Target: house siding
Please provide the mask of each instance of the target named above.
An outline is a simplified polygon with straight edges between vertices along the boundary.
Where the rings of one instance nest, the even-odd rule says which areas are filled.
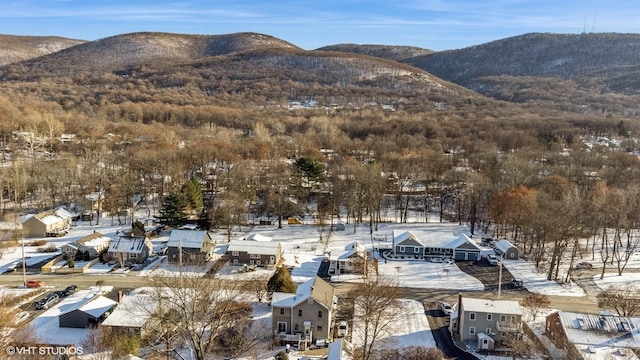
[[[286,334],[304,334],[304,321],[310,321],[313,341],[317,339],[329,339],[332,313],[321,304],[314,300],[311,304],[308,300],[305,300],[292,308],[273,307],[272,314],[273,315],[272,328],[275,335],[277,332],[278,322],[282,322],[287,324],[287,329]],[[284,315],[280,315],[280,309],[284,309]],[[322,312],[322,317],[318,317],[318,312]],[[299,310],[302,310],[302,316],[299,316]],[[321,326],[321,330],[318,330],[318,326]]]
[[[183,261],[189,263],[199,263],[207,261],[207,256],[208,252],[203,252],[199,249],[193,248],[184,248],[183,246],[182,251]],[[179,263],[180,249],[177,247],[168,247],[167,249],[168,261],[172,263]]]

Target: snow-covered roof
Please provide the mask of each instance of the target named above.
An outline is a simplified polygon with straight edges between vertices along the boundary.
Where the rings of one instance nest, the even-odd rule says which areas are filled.
[[[112,240],[111,238],[104,235],[98,232],[95,232],[78,240],[77,239],[77,243],[81,244],[87,247],[96,248],[106,247]]]
[[[272,296],[272,307],[293,307],[308,299],[310,296],[318,302],[323,304],[326,308],[331,308],[334,300],[335,291],[332,286],[317,276],[299,285],[296,290],[296,294],[275,292]]]
[[[627,317],[608,315],[585,314],[561,311],[558,314],[566,333],[568,339],[571,343],[599,347],[603,346],[609,348],[640,348],[640,318],[636,317]]]
[[[246,237],[246,240],[255,241],[259,241],[268,242],[272,241],[272,238],[270,237],[265,236],[258,233],[254,233],[249,235]]]
[[[394,245],[399,244],[401,244],[406,241],[412,241],[424,247],[424,243],[417,238],[412,232],[407,230],[403,231],[398,231],[394,230],[393,233],[393,241]]]
[[[236,251],[241,252],[245,252],[249,254],[272,255],[276,254],[279,250],[280,246],[280,242],[270,242],[254,241],[232,240],[228,246],[228,252]]]
[[[441,247],[449,249],[455,249],[467,243],[471,245],[479,250],[481,250],[475,242],[470,239],[467,235],[463,233],[460,236]]]
[[[54,214],[51,214],[47,215],[40,217],[39,218],[41,222],[47,225],[52,225],[57,223],[63,221],[63,219],[59,217]]]
[[[507,300],[499,300],[481,299],[462,297],[462,308],[465,312],[469,311],[474,312],[501,314],[505,314],[522,315],[522,309],[517,301]]]
[[[157,307],[158,303],[150,295],[144,294],[137,294],[123,297],[122,301],[102,324],[105,326],[130,327],[142,327]]]
[[[117,302],[106,297],[102,296],[98,296],[94,298],[89,298],[76,304],[77,306],[73,307],[65,312],[60,314],[60,316],[71,312],[77,310],[84,312],[95,318],[97,318],[101,316],[112,308]]]
[[[506,253],[510,248],[514,248],[514,245],[512,244],[507,240],[503,240],[500,240],[494,243],[494,246],[503,253]]]
[[[175,229],[171,233],[167,245],[168,247],[172,247],[179,248],[177,247],[187,248],[202,249],[205,240],[208,236],[206,231],[191,230]]]
[[[139,236],[133,237],[125,236],[121,236],[115,239],[109,246],[108,251],[112,253],[128,253],[137,254],[141,253],[147,246],[147,238]],[[150,244],[149,246],[151,249],[152,247]]]

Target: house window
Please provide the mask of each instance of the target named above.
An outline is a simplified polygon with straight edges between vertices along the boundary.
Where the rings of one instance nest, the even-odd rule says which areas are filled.
[[[284,308],[280,308],[280,315],[284,315],[285,313],[285,312]]]
[[[299,324],[295,324],[294,327],[295,330],[293,331],[298,331],[299,329]]]
[[[492,321],[492,314],[487,314],[487,321]]]
[[[130,254],[129,257],[130,258],[137,258],[137,254],[133,253],[134,254]]]
[[[250,260],[250,265],[254,265],[254,260]]]
[[[277,329],[278,333],[286,333],[287,329],[287,323],[285,322],[277,322]]]
[[[404,253],[405,251],[405,247],[404,246],[400,246],[400,252]]]
[[[237,251],[232,251],[232,256],[239,256],[239,252]]]
[[[490,328],[486,328],[486,329],[485,333],[489,335],[493,334],[492,333],[492,329]]]
[[[506,320],[506,315],[500,315],[500,320],[501,322],[505,322]]]
[[[238,259],[234,259],[233,262],[234,264],[238,264]]]
[[[418,247],[414,247],[414,253],[419,253],[419,248]]]
[[[515,324],[516,322],[516,316],[513,316],[512,314],[511,319],[511,323]]]
[[[298,312],[298,316],[302,316],[302,309],[299,309]]]
[[[318,311],[318,317],[321,318],[322,318],[323,311],[322,313],[322,311]]]
[[[475,328],[476,327],[473,326],[469,327],[469,335],[475,335]]]
[[[259,259],[261,258],[260,254],[249,254],[249,257],[253,259]]]
[[[488,340],[487,339],[483,339],[483,343],[484,345],[488,345]]]
[[[259,260],[257,260],[256,263],[257,265],[261,265],[261,261]]]
[[[317,328],[318,331],[322,331],[322,326],[320,325],[318,325]]]
[[[474,321],[476,320],[476,313],[470,313],[469,316],[469,320]]]

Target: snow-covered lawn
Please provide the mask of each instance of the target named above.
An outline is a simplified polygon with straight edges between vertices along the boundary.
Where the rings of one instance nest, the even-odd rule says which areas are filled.
[[[524,260],[520,259],[521,260],[507,260],[503,261],[505,268],[507,268],[514,278],[523,280],[524,287],[531,292],[548,295],[567,296],[585,296],[585,291],[574,283],[561,284],[554,281],[550,281],[546,279],[546,274],[539,272],[534,265]]]
[[[640,291],[640,272],[623,272],[622,276],[620,276],[616,273],[605,273],[605,274],[602,280],[600,280],[600,275],[594,275],[593,279],[596,284],[600,289],[605,290],[610,286],[619,287],[630,287]]]
[[[378,339],[380,346],[384,348],[403,348],[413,346],[435,347],[436,343],[434,339],[426,316],[422,304],[415,300],[405,299],[401,299],[398,311],[402,315],[389,325]],[[362,323],[356,315],[354,322],[352,333],[352,341],[355,346],[363,346],[362,341],[364,337],[364,328]]]

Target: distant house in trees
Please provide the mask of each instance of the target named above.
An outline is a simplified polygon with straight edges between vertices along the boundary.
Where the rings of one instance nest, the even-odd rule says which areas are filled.
[[[172,263],[178,263],[180,260],[180,254],[182,254],[182,261],[187,263],[202,262],[202,263],[207,261],[211,258],[213,249],[213,242],[208,232],[206,231],[194,230],[174,229],[171,233],[167,245],[167,249],[168,261]]]
[[[64,235],[67,233],[71,226],[73,215],[62,207],[54,210],[50,210],[26,217],[22,222],[23,236],[28,237],[52,237]]]
[[[122,264],[143,263],[153,251],[153,246],[150,240],[145,236],[127,236],[123,235],[115,238],[110,245],[107,252],[107,259],[117,261]]]
[[[234,265],[241,265],[243,264],[261,266],[274,266],[279,264],[282,254],[281,244],[278,242],[249,240],[233,240],[228,244],[227,253],[230,263]]]

